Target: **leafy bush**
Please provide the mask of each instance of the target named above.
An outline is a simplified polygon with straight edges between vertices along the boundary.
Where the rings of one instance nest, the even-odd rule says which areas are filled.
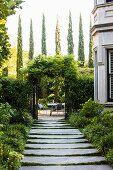
[[[89,118],[100,115],[104,108],[104,105],[100,105],[98,101],[94,101],[90,98],[87,102],[84,103],[86,104],[82,104],[82,109],[79,110],[81,115],[85,116],[85,117]]]
[[[113,167],[113,149],[109,149],[108,153],[107,153],[106,157],[109,163],[112,164]]]
[[[8,169],[10,170],[15,169],[13,170],[18,170],[18,169],[20,166],[21,165],[20,160],[23,159],[23,155],[21,154],[16,153],[18,152],[12,151],[9,153],[8,165]]]
[[[2,104],[4,103],[0,103],[0,123],[4,124],[8,124],[10,121],[11,116],[9,111],[11,107],[8,103]]]
[[[0,102],[3,103],[7,102],[14,108],[18,110],[22,109],[25,110],[25,109],[28,110],[29,103],[31,95],[32,90],[29,84],[25,80],[24,82],[22,81],[18,81],[15,79],[1,78],[0,81],[0,83],[2,87],[0,89]]]
[[[84,76],[78,76],[76,80],[75,79],[71,85],[70,94],[70,99],[72,102],[72,109],[76,110],[81,108],[81,104],[84,103],[90,99],[88,98],[92,98],[93,100],[94,92],[94,79],[90,77]]]
[[[71,123],[74,127],[79,128],[83,128],[87,125],[88,125],[90,121],[88,120],[89,119],[84,116],[82,116],[78,113],[74,113],[76,114],[71,114],[69,117],[69,123]]]
[[[101,123],[105,126],[110,127],[108,128],[113,128],[113,113],[112,115],[113,111],[113,110],[109,110],[105,111],[101,114],[100,119],[101,119]]]
[[[109,128],[104,126],[100,123],[96,124],[89,124],[84,131],[84,135],[87,137],[90,142],[95,142],[96,145],[100,140],[100,137],[106,135],[108,133],[110,133],[110,129]]]
[[[110,150],[108,149],[113,149],[113,134],[112,133],[108,133],[110,134],[107,134],[101,137],[100,140],[99,144],[98,145],[99,150],[103,152],[105,154]]]
[[[27,136],[29,132],[30,128],[30,126],[33,122],[33,120],[31,116],[26,112],[18,112],[15,110],[11,109],[11,106],[7,103],[5,104],[1,104],[2,107],[0,107],[2,115],[0,116],[2,117],[4,121],[2,121],[3,125],[1,123],[0,126],[0,161],[2,164],[0,168],[4,169],[4,170],[8,168],[10,170],[15,169],[15,170],[19,168],[20,164],[20,157],[22,156],[18,154],[21,153],[24,151]],[[18,118],[22,117],[23,119],[23,123],[18,123],[19,119],[17,119],[18,116]],[[11,123],[12,116],[17,121],[13,121],[14,124]],[[17,153],[18,151],[19,153]]]
[[[32,118],[31,114],[25,111],[17,111],[19,112],[15,111],[17,112],[11,117],[10,123],[22,123],[27,126],[31,126],[33,122],[33,118]]]

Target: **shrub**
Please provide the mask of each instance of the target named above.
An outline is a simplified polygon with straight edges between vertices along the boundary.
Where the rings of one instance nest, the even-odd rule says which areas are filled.
[[[100,115],[104,108],[104,105],[100,105],[98,101],[94,101],[90,98],[87,102],[84,103],[86,104],[82,104],[82,109],[79,110],[81,115],[85,116],[85,117],[89,118]]]
[[[81,114],[76,113],[75,114],[71,114],[69,117],[69,123],[71,123],[74,127],[79,128],[83,128],[87,125],[88,125],[90,121],[84,116],[79,115]]]
[[[32,90],[28,82],[24,81],[19,81],[15,79],[2,78],[0,79],[0,83],[2,86],[0,89],[0,102],[3,103],[7,102],[14,108],[18,110],[23,109],[23,110],[27,109],[28,110],[29,103],[31,95]]]
[[[10,121],[11,116],[9,111],[11,107],[8,103],[2,104],[4,103],[0,103],[0,123],[4,124],[8,124]]]
[[[14,151],[12,151],[9,153],[8,164],[8,170],[13,170],[11,169],[17,170],[18,170],[18,169],[20,166],[21,165],[20,160],[23,159],[23,155],[18,153]]]
[[[33,122],[33,119],[30,113],[28,113],[25,111],[20,111],[16,112],[16,114],[14,116],[13,115],[10,121],[12,123],[22,123],[26,125],[27,126],[31,126]]]
[[[113,112],[112,110],[109,110],[105,111],[102,113],[100,119],[101,117],[101,123],[105,126],[110,127],[108,128],[113,128],[113,116],[112,112]]]
[[[113,167],[113,149],[109,149],[109,150],[106,156],[107,160],[110,164],[112,164]]]
[[[78,76],[76,80],[75,79],[71,85],[70,92],[70,99],[72,102],[72,109],[75,110],[79,109],[81,108],[81,104],[84,103],[90,99],[88,98],[92,98],[93,100],[94,92],[94,79],[90,77],[84,76]]]
[[[109,128],[106,127],[99,123],[97,124],[93,124],[95,125],[89,124],[84,131],[84,135],[87,137],[90,142],[95,142],[93,143],[98,144],[99,140],[100,142],[100,137],[106,135],[107,133],[111,133],[110,132]]]
[[[99,150],[103,152],[105,154],[110,150],[108,149],[113,149],[113,134],[109,133],[110,134],[107,134],[101,137],[98,145]]]

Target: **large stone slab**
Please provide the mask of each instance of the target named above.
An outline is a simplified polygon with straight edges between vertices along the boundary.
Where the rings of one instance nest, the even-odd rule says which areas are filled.
[[[44,134],[83,134],[77,129],[31,129],[30,132],[31,133]]]
[[[51,120],[47,120],[49,121],[38,121],[33,123],[38,124],[40,123],[41,125],[42,123],[45,124],[66,124],[66,122],[64,121],[59,121],[55,120],[57,121]]]
[[[52,149],[57,148],[63,148],[61,149],[66,148],[81,148],[90,147],[93,145],[89,143],[77,143],[75,144],[26,144],[26,147],[35,148],[41,148],[39,149],[46,148],[54,148]]]
[[[30,150],[32,149],[28,150],[28,149],[24,151],[24,154],[32,154],[36,155],[34,154],[39,155],[76,155],[85,154],[96,153],[99,151],[96,149],[40,149]]]
[[[82,135],[30,135],[27,137],[33,138],[31,137],[42,138],[47,138],[45,139],[50,138],[58,138],[62,139],[75,138],[82,138],[84,136]]]
[[[72,164],[85,163],[89,163],[94,162],[97,161],[95,162],[105,161],[105,158],[101,156],[73,156],[65,157],[67,156],[61,157],[50,157],[52,158],[45,156],[46,157],[34,156],[27,156],[29,157],[25,157],[24,160],[20,161],[23,162],[29,162],[33,163],[48,164]]]
[[[70,143],[83,142],[87,141],[87,139],[28,139],[27,143],[28,142],[32,142],[41,143]]]
[[[77,165],[75,166],[28,166],[30,167],[26,166],[28,167],[24,166],[19,169],[20,170],[112,170],[112,168],[107,165]]]

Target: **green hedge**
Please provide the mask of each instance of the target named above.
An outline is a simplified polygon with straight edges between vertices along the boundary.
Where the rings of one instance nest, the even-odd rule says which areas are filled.
[[[75,80],[77,81],[73,81],[70,92],[70,99],[68,99],[72,101],[72,106],[73,110],[77,110],[77,109],[81,108],[81,104],[86,102],[86,100],[87,102],[89,98],[92,98],[93,100],[94,96],[94,79],[90,77],[80,76]]]
[[[18,81],[15,79],[1,78],[0,81],[0,103],[4,103],[7,102],[14,108],[18,110],[23,109],[24,109],[24,110],[28,108],[31,92],[32,89],[31,89],[29,84],[28,83],[24,81],[25,82],[21,81]]]

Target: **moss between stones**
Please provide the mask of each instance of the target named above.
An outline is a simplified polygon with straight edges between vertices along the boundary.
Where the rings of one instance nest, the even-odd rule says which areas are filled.
[[[31,150],[40,149],[46,149],[44,150],[49,149],[94,149],[96,147],[92,146],[87,146],[89,147],[85,147],[73,148],[35,148],[29,147],[25,147],[25,149],[33,149]]]
[[[95,162],[81,163],[75,163],[61,164],[46,164],[36,163],[26,162],[22,162],[22,166],[67,166],[80,165],[103,165],[108,164],[106,160],[102,161],[98,161],[100,162],[95,161]]]
[[[94,153],[82,154],[78,154],[64,155],[45,155],[41,154],[43,155],[35,154],[24,154],[24,156],[33,156],[44,157],[48,156],[46,157],[54,157],[52,156],[59,157],[64,157],[77,156],[101,156],[102,154],[103,153],[96,152]]]
[[[37,142],[27,141],[27,144],[71,144],[84,143],[90,143],[87,141],[82,141],[80,142],[81,141],[77,142],[73,142],[69,143],[71,142],[65,143],[54,143],[42,142]]]
[[[83,135],[81,134],[48,134],[36,133],[31,133],[28,135]]]
[[[41,137],[43,138],[39,137],[29,137],[26,139],[84,139],[84,137],[72,138],[45,138]]]

